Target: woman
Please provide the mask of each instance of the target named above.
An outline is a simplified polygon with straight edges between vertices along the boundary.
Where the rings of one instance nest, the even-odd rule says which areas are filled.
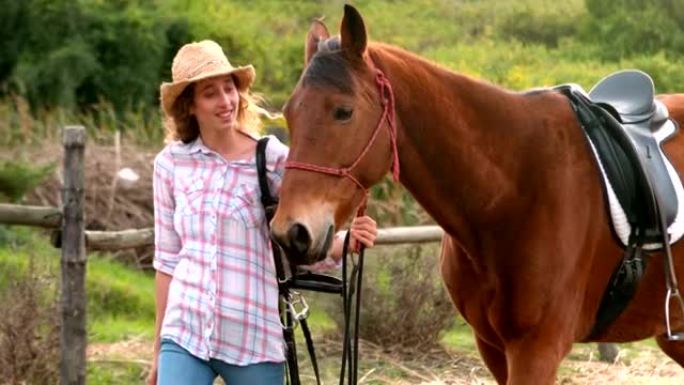
[[[169,143],[156,157],[154,165],[156,312],[155,362],[148,383],[162,385],[211,384],[218,374],[230,385],[282,384],[284,373],[284,356],[281,326],[278,313],[278,291],[264,211],[261,206],[254,157],[260,110],[249,90],[256,74],[252,66],[232,67],[219,45],[209,40],[185,45],[178,52],[172,64],[172,82],[161,84],[161,104],[165,117]],[[278,191],[288,148],[272,136],[266,150],[267,172],[272,191]],[[359,217],[351,224],[351,238],[372,248],[377,232],[375,221],[368,217]],[[337,266],[341,257],[342,237],[336,237],[329,257],[314,267],[318,270]]]

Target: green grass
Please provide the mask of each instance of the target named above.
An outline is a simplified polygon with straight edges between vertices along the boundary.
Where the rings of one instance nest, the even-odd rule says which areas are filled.
[[[106,257],[98,254],[90,254],[88,258],[86,282],[86,290],[88,298],[87,318],[88,344],[112,343],[134,339],[149,341],[150,350],[154,331],[154,280],[151,275],[136,271]],[[61,251],[50,246],[47,232],[20,227],[8,227],[0,225],[0,294],[12,282],[26,278],[30,268],[41,277],[46,277],[50,282],[48,292],[43,294],[56,301]],[[96,358],[87,364],[87,382],[93,384],[143,384],[147,368],[144,362],[135,358],[136,352],[131,352],[134,360],[123,359]]]
[[[88,255],[86,279],[86,290],[88,301],[88,337],[90,342],[111,342],[134,336],[152,337],[153,333],[155,305],[154,300],[154,279],[151,275],[136,271],[106,257],[96,254]],[[0,227],[0,292],[12,280],[21,280],[30,265],[38,274],[48,276],[54,283],[54,287],[58,286],[60,251],[49,244],[48,235],[42,231],[16,227],[12,228]]]
[[[51,247],[48,241],[48,235],[40,230],[33,230],[23,227],[15,227],[11,228],[0,224],[0,291],[6,289],[9,283],[15,280],[19,280],[27,275],[27,269],[31,266],[35,273],[41,275],[56,276],[59,271],[59,253],[55,249]]]
[[[88,365],[86,372],[87,383],[94,384],[103,385],[112,384],[110,385],[121,384],[144,384],[144,376],[145,370],[141,364],[125,362],[95,362]]]
[[[440,343],[444,345],[445,347],[463,352],[476,353],[476,349],[473,334],[471,329],[467,323],[460,319],[447,331],[446,331],[441,339]]]
[[[155,312],[154,289],[154,279],[152,275],[131,269],[113,260],[96,255],[91,255],[88,262],[87,288],[89,304],[88,308],[89,316],[89,337],[92,342],[112,342],[135,336],[143,336],[153,338],[153,332]]]

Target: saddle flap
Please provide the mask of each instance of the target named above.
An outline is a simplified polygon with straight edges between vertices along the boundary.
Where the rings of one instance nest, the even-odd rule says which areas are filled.
[[[598,104],[574,86],[563,86],[556,88],[571,100],[580,123],[588,138],[604,179],[610,207],[611,217],[616,233],[625,247],[629,244],[629,235],[637,229],[648,250],[658,249],[661,245],[663,234],[660,230],[660,222],[663,218],[672,237],[670,243],[682,236],[679,201],[684,201],[684,191],[677,173],[669,171],[672,167],[661,148],[661,144],[676,132],[676,125],[668,117],[667,108],[659,101],[652,102],[654,106],[654,114],[645,121],[628,124],[620,123],[615,115],[616,111],[605,108],[604,103]]]
[[[654,84],[650,76],[643,72],[638,70],[624,70],[612,74],[602,79],[590,90],[589,95],[590,99],[595,102],[609,104],[618,112],[622,119],[623,123],[634,123],[646,120],[651,117],[656,107],[653,101],[655,95]]]

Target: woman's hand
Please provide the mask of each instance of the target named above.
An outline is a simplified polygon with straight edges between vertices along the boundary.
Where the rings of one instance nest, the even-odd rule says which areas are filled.
[[[352,243],[351,247],[355,250],[359,250],[359,243],[368,248],[373,247],[377,236],[377,224],[370,216],[363,216],[361,217],[355,217],[352,221],[350,228],[351,233],[350,235]]]
[[[156,358],[153,362],[152,368],[151,368],[147,378],[147,384],[150,385],[156,385],[157,383],[158,366],[158,362]]]
[[[371,217],[367,216],[356,217],[352,220],[350,228],[350,251],[359,252],[360,250],[360,244],[368,248],[373,247],[374,244],[377,237],[377,224]],[[344,248],[344,240],[346,236],[346,232],[342,231],[336,234],[333,241],[329,255],[335,263],[339,263],[342,257],[342,253]],[[323,271],[331,269],[331,267],[321,269],[311,268],[312,271]]]

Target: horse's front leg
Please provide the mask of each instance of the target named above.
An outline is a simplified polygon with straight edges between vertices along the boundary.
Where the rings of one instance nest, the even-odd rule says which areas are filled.
[[[551,287],[544,278],[537,281],[518,279],[515,283],[514,287],[508,295],[499,297],[497,318],[492,325],[501,338],[506,357],[507,367],[507,385],[555,385],[557,371],[563,359],[571,349],[575,338],[577,319],[580,309],[576,296],[577,290],[573,284],[565,285],[561,283],[565,280],[555,281],[563,290]],[[563,276],[550,270],[554,278]],[[522,273],[518,277],[527,275]]]
[[[506,385],[554,385],[556,380],[557,372],[561,362],[572,346],[572,341],[560,341],[561,337],[557,330],[551,330],[551,333],[535,333],[535,335],[507,343],[505,350],[508,368],[508,376]]]
[[[485,364],[493,375],[499,385],[506,385],[507,377],[507,368],[506,355],[501,347],[495,346],[476,336],[475,338],[479,352]]]
[[[486,366],[493,375],[499,385],[506,385],[507,373],[507,364],[503,346],[497,334],[490,323],[487,316],[488,305],[490,304],[491,290],[486,289],[492,286],[486,284],[487,276],[482,275],[473,260],[469,259],[465,253],[450,236],[446,235],[442,239],[441,262],[441,271],[445,286],[450,297],[462,316],[474,331],[477,347]]]

